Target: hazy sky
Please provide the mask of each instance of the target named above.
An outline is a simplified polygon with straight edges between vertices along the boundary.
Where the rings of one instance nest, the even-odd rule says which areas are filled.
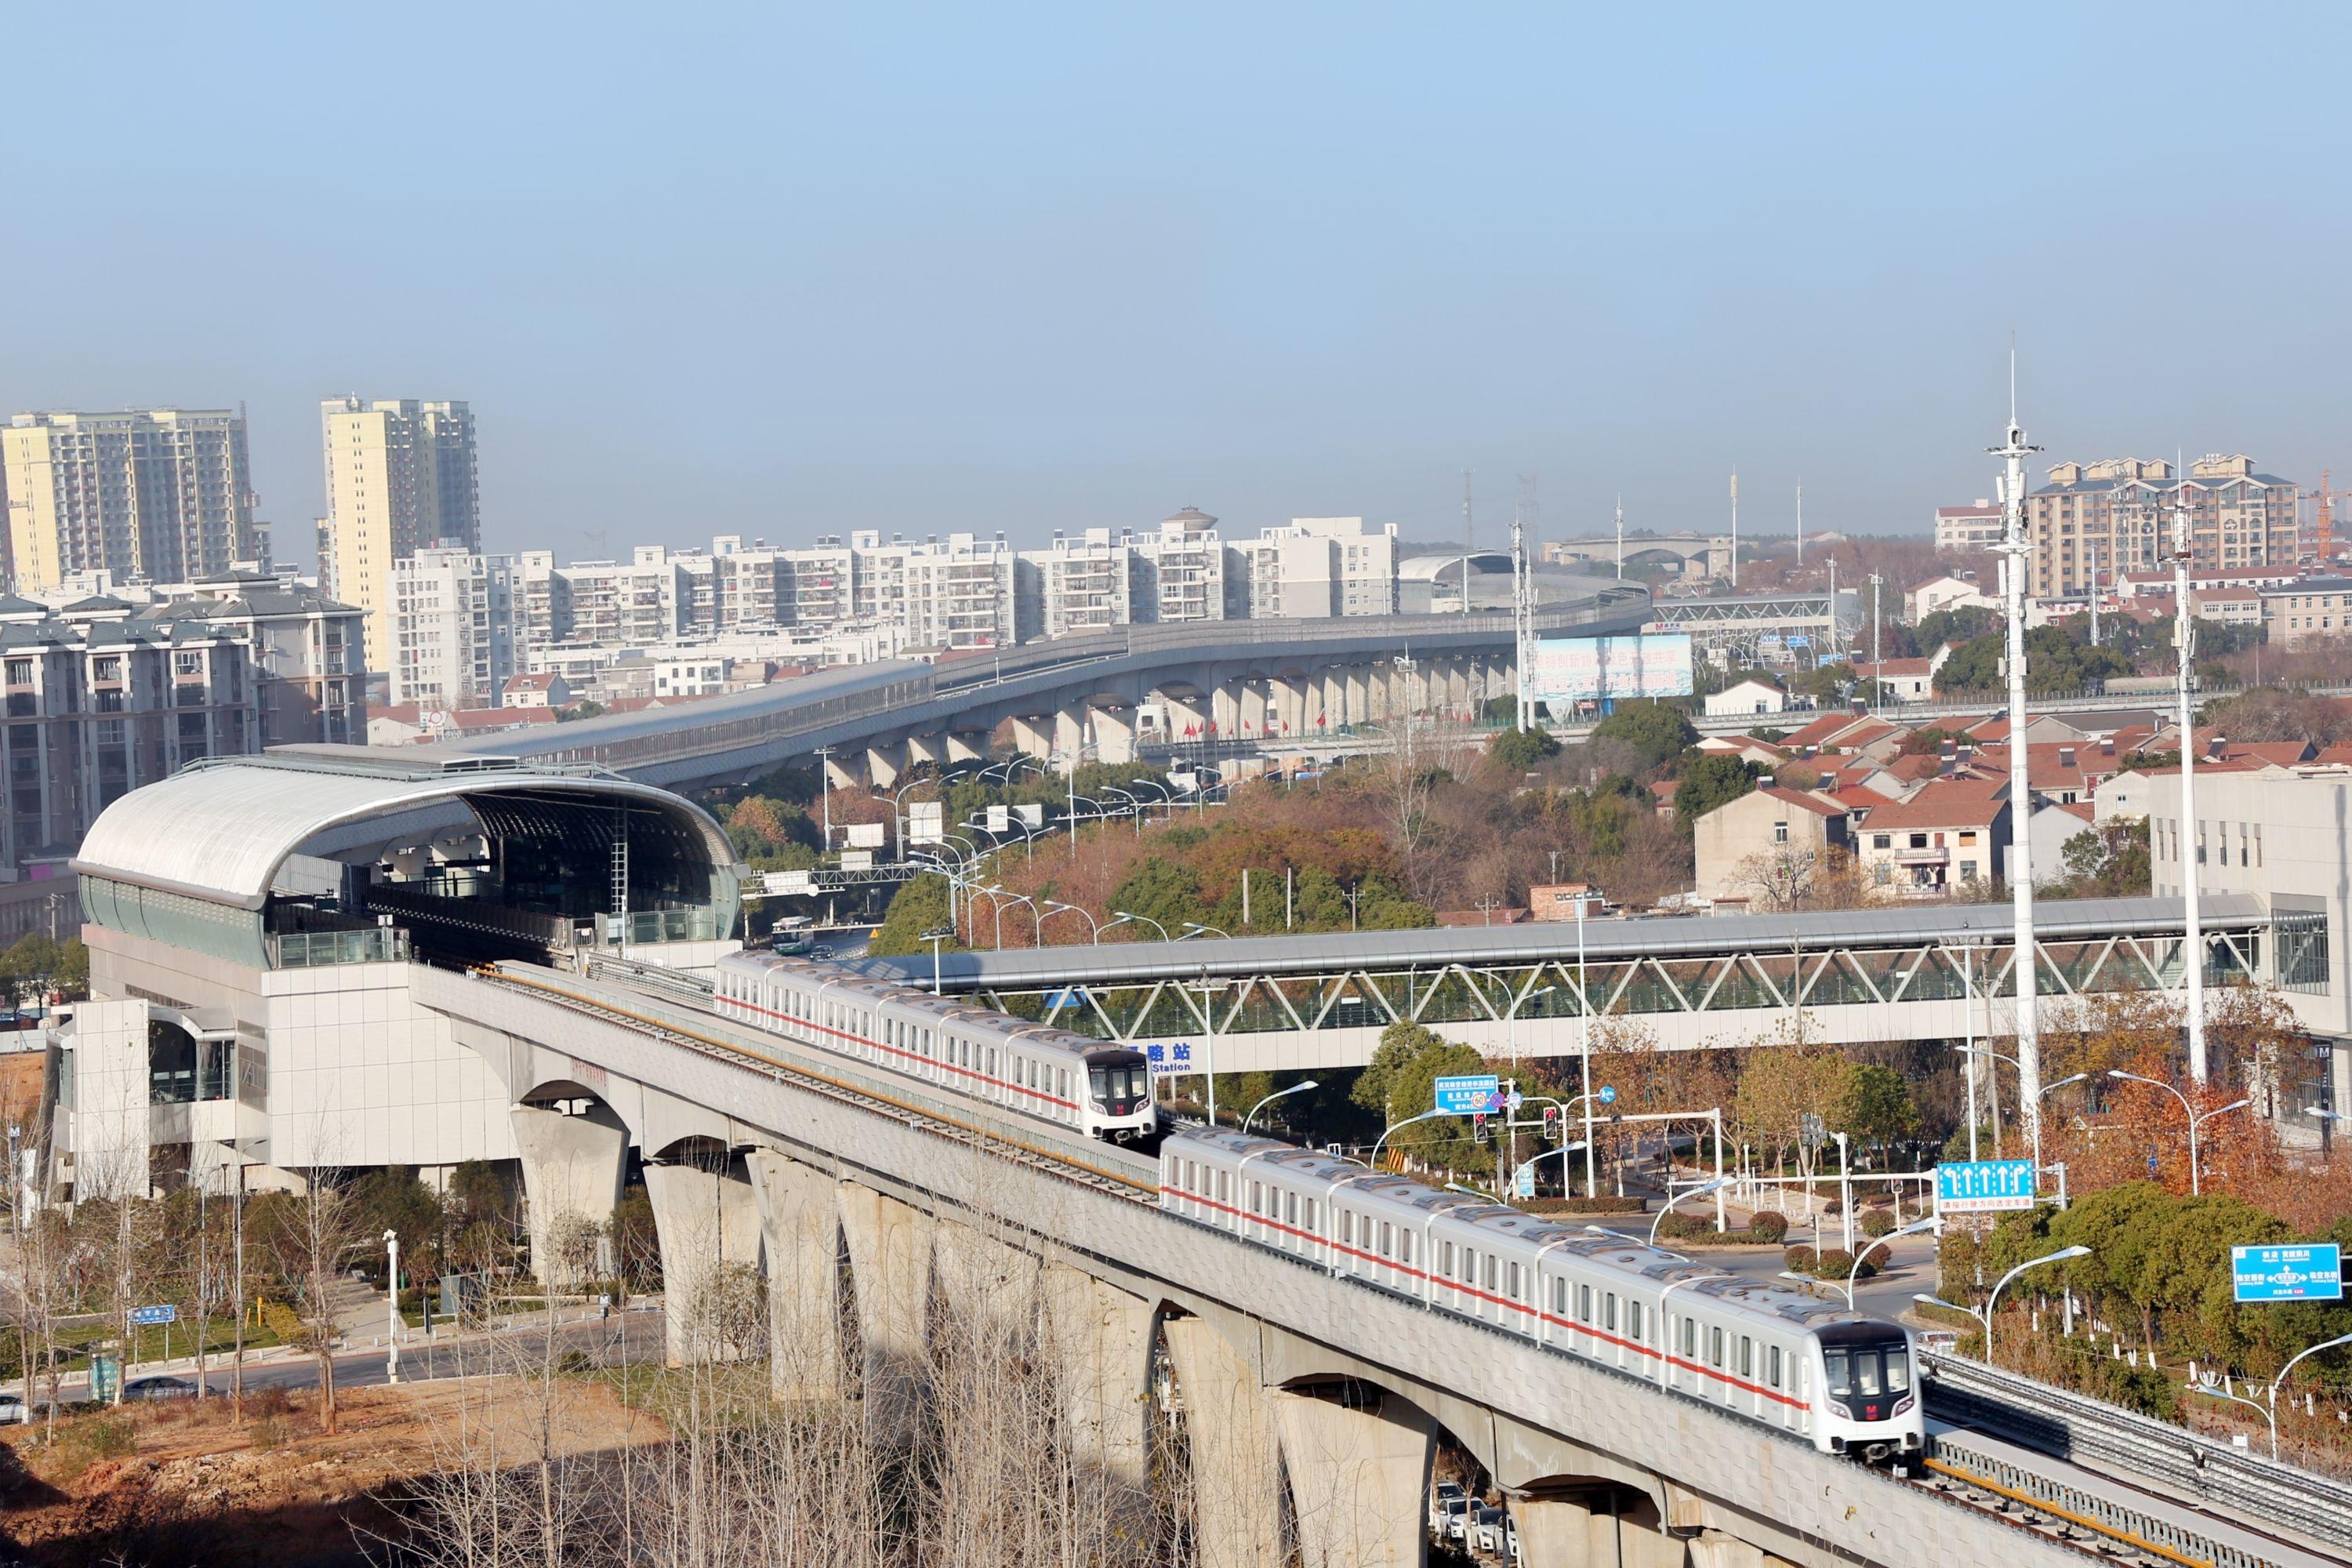
[[[593,554],[585,534],[684,543],[730,531],[790,541],[836,529],[1007,531],[1017,542],[1202,505],[1244,531],[1296,514],[1362,513],[1424,536],[1458,528],[1459,469],[1477,469],[1482,542],[1498,540],[1524,472],[1539,472],[1544,534],[1603,525],[1617,489],[1634,525],[1719,527],[1735,463],[1748,526],[1783,528],[1801,475],[1810,527],[1921,528],[1934,504],[1988,493],[2011,331],[2022,345],[2022,413],[2054,458],[2241,449],[2310,486],[2326,462],[2352,474],[2347,369],[2352,366],[2352,121],[2338,79],[2352,52],[2352,8],[1961,7],[1467,6],[642,6],[479,5],[26,7],[10,26],[0,396],[11,408],[247,404],[262,510],[292,555],[322,502],[316,399],[326,394],[468,398],[478,414],[488,543]]]

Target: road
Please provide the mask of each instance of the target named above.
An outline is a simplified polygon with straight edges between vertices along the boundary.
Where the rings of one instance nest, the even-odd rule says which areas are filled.
[[[1915,1235],[1899,1238],[1871,1254],[1872,1261],[1882,1263],[1882,1272],[1858,1284],[1853,1303],[1860,1311],[1892,1319],[1912,1310],[1914,1294],[1937,1292],[1937,1285],[1934,1239],[1927,1235]],[[1749,1278],[1777,1281],[1784,1268],[1784,1247],[1692,1247],[1693,1259]],[[1835,1248],[1843,1238],[1835,1226],[1824,1226],[1823,1243]],[[1790,1245],[1810,1244],[1810,1233],[1801,1228],[1792,1229]]]
[[[535,1369],[547,1348],[544,1325],[531,1321],[485,1333],[428,1342],[420,1337],[401,1346],[401,1379],[404,1383]],[[664,1356],[664,1319],[658,1307],[616,1312],[611,1320],[594,1318],[561,1324],[555,1331],[554,1350],[559,1356],[579,1352],[596,1365],[658,1363]],[[247,1392],[268,1388],[299,1391],[317,1387],[318,1369],[315,1358],[297,1355],[246,1365],[244,1382]],[[348,1349],[333,1356],[337,1388],[382,1386],[387,1382],[387,1355],[381,1347]],[[132,1379],[166,1373],[194,1383],[194,1364],[183,1361],[162,1365],[148,1363],[130,1369]],[[230,1383],[228,1367],[217,1358],[208,1367],[206,1383],[215,1395],[225,1395]],[[76,1372],[62,1380],[61,1395],[68,1402],[87,1397],[88,1373]]]

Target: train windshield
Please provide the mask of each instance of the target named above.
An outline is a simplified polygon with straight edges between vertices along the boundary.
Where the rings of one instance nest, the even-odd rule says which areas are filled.
[[[1907,1345],[1899,1340],[1883,1342],[1824,1346],[1827,1391],[1833,1397],[1878,1398],[1910,1392],[1910,1371]]]
[[[1111,1114],[1129,1114],[1150,1097],[1149,1069],[1139,1061],[1129,1065],[1095,1065],[1090,1069],[1090,1085],[1096,1102]]]

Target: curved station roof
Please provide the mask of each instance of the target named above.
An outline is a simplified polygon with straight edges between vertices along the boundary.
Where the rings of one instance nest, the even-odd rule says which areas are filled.
[[[298,852],[346,860],[371,859],[383,848],[442,823],[496,818],[509,830],[562,831],[566,822],[625,811],[635,822],[656,818],[666,837],[725,868],[737,859],[723,832],[708,813],[681,797],[596,771],[535,768],[496,758],[423,765],[382,761],[362,752],[320,749],[204,763],[119,798],[98,817],[71,866],[76,872],[254,910],[264,908],[281,867]]]

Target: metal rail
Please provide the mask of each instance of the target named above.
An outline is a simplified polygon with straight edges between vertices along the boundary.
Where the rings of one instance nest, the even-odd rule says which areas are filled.
[[[1952,1433],[1937,1437],[1937,1457],[1925,1461],[1926,1469],[1948,1481],[1996,1500],[1990,1507],[2010,1502],[2054,1521],[2063,1527],[2086,1530],[2126,1546],[2153,1564],[2177,1564],[2183,1568],[2272,1568],[2267,1560],[2196,1535],[2166,1520],[2033,1472],[2007,1460],[1970,1449],[1965,1433]]]
[[[2323,1542],[2352,1542],[2352,1486],[2315,1472],[2261,1459],[2199,1434],[2072,1391],[1946,1355],[1923,1352],[1930,1414],[1958,1425],[1969,1426],[2137,1485],[2152,1485],[2185,1501],[2292,1530]]]

